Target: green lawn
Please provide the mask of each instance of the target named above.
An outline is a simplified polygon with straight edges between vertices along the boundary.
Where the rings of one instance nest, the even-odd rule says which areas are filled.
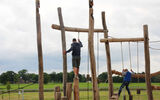
[[[132,100],[147,100],[147,92],[144,90],[140,92],[142,93],[139,95],[136,94],[136,90],[131,90],[132,95],[133,93],[133,97],[134,99]],[[38,92],[24,92],[24,100],[38,100]],[[89,97],[89,100],[92,100],[92,91],[80,91],[80,99],[83,100],[88,100]],[[10,96],[10,100],[22,100],[23,97],[22,94],[15,93],[11,93]],[[43,86],[45,87],[43,88],[48,89],[52,89],[56,86],[60,86],[62,89],[62,83],[50,83]],[[108,91],[106,90],[102,90],[104,91],[100,91],[100,96],[101,100],[108,100]],[[54,100],[53,92],[44,92],[44,94],[45,100]],[[130,86],[131,89],[134,88],[136,89],[139,85],[140,88],[144,88],[145,89],[145,83],[131,83]],[[153,91],[154,100],[159,100],[160,96],[160,91]],[[9,94],[2,94],[4,95],[0,95],[0,100],[9,100]],[[38,84],[34,84],[34,85],[24,88],[25,89],[38,89]],[[88,84],[89,83],[81,83],[79,84],[80,88],[80,89],[87,88]],[[107,88],[108,86],[108,84],[106,83],[101,83],[100,85],[99,83],[99,88]],[[120,87],[121,83],[114,83],[114,88],[116,89],[115,92],[117,92],[117,89]],[[18,85],[16,84],[11,84],[12,91],[13,90],[18,88]],[[4,85],[0,85],[0,88],[5,88],[7,87]],[[123,94],[124,94],[123,91],[119,100],[122,100]],[[28,84],[20,84],[20,87],[23,87],[24,86]],[[92,88],[92,84],[90,82],[89,84],[89,88]],[[153,83],[153,85],[159,85],[160,87],[160,83]],[[127,96],[128,99],[127,91],[125,91],[125,93]],[[2,89],[4,90],[6,89]]]
[[[52,89],[56,86],[60,86],[62,89],[62,83],[47,83],[49,84],[44,84],[44,89]],[[144,83],[130,83],[130,87],[133,88],[138,88],[136,87],[145,88],[146,86],[146,84]],[[23,88],[26,89],[38,89],[38,84],[36,84]],[[107,88],[108,86],[108,84],[106,83],[100,83],[99,86],[99,88]],[[88,87],[88,83],[80,83],[79,86],[81,88],[87,88]],[[18,84],[11,84],[11,90],[17,89],[18,88]],[[121,84],[122,83],[115,83],[113,84],[115,89],[119,88]],[[2,89],[6,90],[6,85],[4,85],[0,84],[0,89]],[[27,84],[20,84],[20,86],[19,84],[20,88],[29,85]],[[160,86],[160,83],[152,83],[152,85],[155,85]],[[92,88],[92,84],[90,82],[89,84],[89,88]]]

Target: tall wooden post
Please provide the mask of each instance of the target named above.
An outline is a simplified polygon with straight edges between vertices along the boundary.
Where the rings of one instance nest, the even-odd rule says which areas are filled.
[[[63,19],[61,11],[61,9],[59,6],[58,11],[59,20],[61,32],[62,45],[62,49],[63,61],[63,92],[65,97],[66,95],[66,90],[67,76],[67,55],[64,54],[64,51],[66,51],[66,42],[65,31],[64,26]]]
[[[57,96],[56,98],[56,93],[59,92],[60,92],[60,86],[56,86],[58,87],[55,87],[54,91],[54,95],[55,99],[56,100]]]
[[[90,5],[89,12],[89,27],[88,42],[89,50],[90,58],[91,68],[92,78],[93,92],[93,100],[99,100],[99,91],[97,82],[96,73],[96,65],[95,61],[94,48],[94,43],[93,39],[94,35],[93,37],[94,29],[94,21],[93,14],[93,10],[92,5],[93,7],[93,1],[91,0],[89,0]]]
[[[75,78],[74,79],[74,87],[73,85],[74,91],[73,89],[74,93],[74,100],[79,100],[79,79]]]
[[[72,83],[67,83],[66,86],[66,95],[68,99],[68,100],[72,100]]]
[[[42,50],[41,35],[41,26],[40,15],[39,11],[40,5],[40,1],[38,0],[36,0],[36,19],[37,33],[37,42],[38,54],[39,68],[39,100],[44,100],[43,87],[43,79],[44,81],[43,76],[43,57]]]
[[[105,42],[105,46],[107,59],[107,65],[108,75],[108,79],[109,87],[108,85],[109,93],[109,99],[113,94],[113,85],[112,76],[111,63],[110,51],[110,47],[109,42]],[[102,23],[104,31],[104,38],[108,38],[108,29],[107,28],[105,16],[105,12],[102,12]]]
[[[151,86],[151,82],[150,69],[150,57],[149,48],[149,44],[148,29],[148,25],[144,25],[143,27],[144,33],[144,45],[145,59],[145,76],[146,84],[147,88],[148,100],[153,100],[152,90]]]

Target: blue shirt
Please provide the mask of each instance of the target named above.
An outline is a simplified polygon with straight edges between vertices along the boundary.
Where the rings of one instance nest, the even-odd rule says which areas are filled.
[[[127,71],[128,72],[124,72],[124,77],[123,81],[125,81],[130,82],[131,80],[131,74],[132,76],[131,72]]]

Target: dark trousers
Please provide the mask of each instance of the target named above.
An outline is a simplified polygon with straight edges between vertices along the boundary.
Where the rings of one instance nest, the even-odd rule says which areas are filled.
[[[122,90],[126,85],[126,90],[127,90],[129,95],[130,95],[130,91],[128,87],[130,82],[126,81],[123,81],[122,85],[120,87],[118,94],[120,96]]]

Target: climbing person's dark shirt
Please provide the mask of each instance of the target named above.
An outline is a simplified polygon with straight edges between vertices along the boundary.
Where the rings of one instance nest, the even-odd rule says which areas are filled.
[[[68,53],[72,51],[72,56],[80,56],[81,52],[81,47],[83,47],[82,43],[81,42],[80,40],[79,42],[75,42],[71,44],[71,48],[65,52]]]

